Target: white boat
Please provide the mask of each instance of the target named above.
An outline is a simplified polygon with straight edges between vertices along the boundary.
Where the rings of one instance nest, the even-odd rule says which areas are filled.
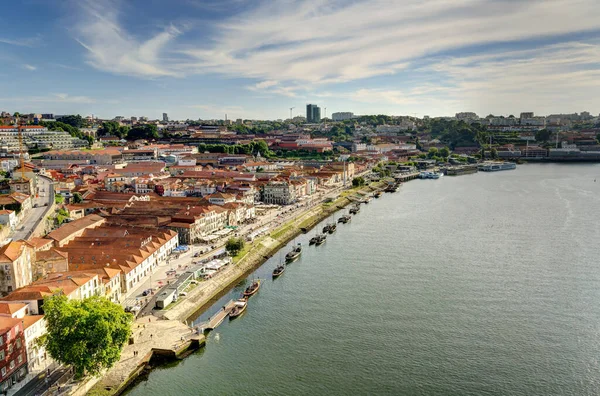
[[[439,179],[439,178],[444,175],[442,173],[426,171],[420,172],[419,177],[419,178],[424,179]]]
[[[484,163],[480,165],[479,165],[478,169],[481,171],[491,172],[495,171],[510,170],[516,169],[516,164],[511,162],[487,162],[489,163]]]

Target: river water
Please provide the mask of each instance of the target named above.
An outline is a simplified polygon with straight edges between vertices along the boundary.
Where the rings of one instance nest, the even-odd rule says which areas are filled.
[[[237,320],[227,321],[209,335],[206,348],[172,367],[160,368],[129,392],[129,396],[172,395],[600,395],[600,165],[527,164],[510,171],[412,181],[403,185],[396,194],[386,194],[361,208],[361,212],[318,247],[307,245],[314,231],[297,239],[305,245],[301,259],[290,265],[280,279],[272,281],[269,274],[280,259],[277,254],[253,275],[266,280],[258,294],[251,298],[247,312]],[[212,314],[225,301],[238,295],[245,285],[241,285],[198,320]]]

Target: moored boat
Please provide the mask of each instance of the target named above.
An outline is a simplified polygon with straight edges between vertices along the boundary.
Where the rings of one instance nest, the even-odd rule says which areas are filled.
[[[333,223],[331,223],[327,226],[329,227],[328,229],[328,233],[330,234],[334,233],[337,229],[337,226],[335,222]]]
[[[338,219],[338,223],[343,223],[345,224],[351,220],[351,216],[349,215],[343,215]]]
[[[286,261],[290,262],[291,261],[295,260],[301,255],[302,249],[300,244],[297,245],[297,246],[293,248],[290,252],[286,254]]]
[[[244,298],[236,300],[234,306],[231,311],[230,310],[229,317],[230,319],[234,319],[238,317],[246,310],[247,306],[248,299],[249,298],[245,297]]]
[[[280,264],[273,270],[272,275],[273,278],[276,278],[283,274],[283,273],[285,270],[285,266],[284,264]]]
[[[382,191],[378,191],[374,193],[373,197],[376,198],[380,198],[382,193],[380,192]]]
[[[244,293],[242,294],[246,297],[249,297],[257,293],[260,287],[261,282],[259,278],[258,280],[253,281],[253,283],[245,289]]]
[[[357,205],[356,205],[350,209],[349,212],[351,214],[356,214],[360,211],[360,207]]]
[[[325,242],[327,237],[326,234],[321,234],[317,236],[316,239],[315,245],[317,245],[317,246],[321,245]]]

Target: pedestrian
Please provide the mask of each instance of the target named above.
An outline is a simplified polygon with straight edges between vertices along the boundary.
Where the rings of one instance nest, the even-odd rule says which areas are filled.
[[[149,316],[148,320],[149,324],[151,322],[151,318]]]

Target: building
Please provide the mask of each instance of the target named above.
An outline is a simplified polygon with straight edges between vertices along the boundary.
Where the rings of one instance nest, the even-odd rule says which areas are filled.
[[[46,334],[46,322],[43,315],[29,315],[22,317],[27,357],[28,372],[31,373],[39,372],[45,369],[49,362],[46,361],[50,359],[47,355],[45,347],[40,345],[38,341],[42,336]]]
[[[19,241],[13,241],[0,248],[0,292],[4,295],[24,286],[29,285],[32,281],[32,264],[35,260],[35,252],[34,247],[25,241],[21,240]]]
[[[6,394],[13,385],[23,379],[27,374],[27,355],[25,345],[24,330],[23,319],[7,317],[0,317],[0,391]]]
[[[162,116],[163,123],[164,122],[169,122],[169,118],[167,113],[163,113]]]
[[[296,202],[297,199],[295,187],[291,183],[284,181],[271,181],[263,186],[262,191],[262,201],[266,204],[288,205]]]
[[[334,112],[336,113],[332,113],[332,120],[335,121],[340,121],[349,120],[354,118],[354,113],[350,112]]]
[[[319,123],[321,119],[321,116],[320,109],[317,105],[313,104],[307,104],[306,109],[307,114],[306,119],[307,119],[307,123]]]
[[[457,120],[470,121],[474,121],[479,119],[478,115],[476,113],[472,112],[458,112],[460,113],[456,113],[455,116]]]

